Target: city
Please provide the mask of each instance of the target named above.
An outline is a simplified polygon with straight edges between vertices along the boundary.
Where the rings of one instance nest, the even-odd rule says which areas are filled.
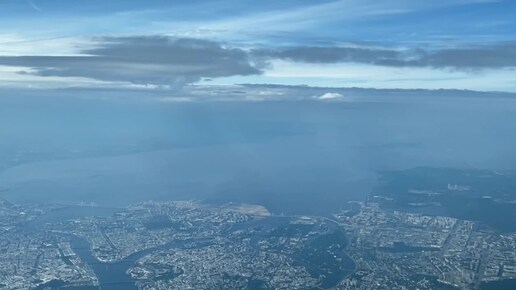
[[[273,215],[260,205],[227,204],[215,206],[195,201],[161,202],[146,202],[122,209],[110,216],[96,217],[85,217],[41,225],[36,222],[44,215],[56,210],[56,206],[25,208],[2,201],[0,213],[2,222],[0,244],[0,289],[48,289],[44,287],[67,287],[65,289],[97,289],[103,285],[130,284],[139,289],[211,289],[223,287],[227,289],[479,289],[483,283],[516,277],[516,233],[499,233],[480,229],[474,222],[441,216],[432,216],[383,210],[378,202],[350,202],[348,208],[330,217]],[[109,271],[108,265],[122,270]]]

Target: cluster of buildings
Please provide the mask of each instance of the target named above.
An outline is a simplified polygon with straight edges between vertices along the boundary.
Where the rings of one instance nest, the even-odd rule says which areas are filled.
[[[138,283],[141,289],[248,289],[250,285],[263,283],[269,289],[299,289],[315,287],[319,284],[319,280],[311,276],[303,266],[296,266],[292,258],[280,252],[257,251],[249,245],[242,243],[220,240],[211,245],[197,248],[177,249],[155,252],[139,260],[137,266],[130,271],[134,273],[147,273],[144,277],[136,275],[139,279]],[[162,269],[170,269],[167,275],[163,275]],[[174,279],[159,279],[164,276]]]
[[[478,289],[481,284],[490,281],[516,277],[514,270],[516,263],[516,233],[502,234],[478,228],[474,222],[441,216],[428,216],[420,214],[384,211],[378,203],[358,203],[358,209],[342,212],[333,216],[345,230],[350,241],[347,251],[357,263],[357,271],[342,282],[341,289]]]
[[[104,263],[116,263],[144,251],[149,252],[137,260],[135,266],[126,271],[133,278],[140,289],[220,289],[221,287],[231,289],[242,289],[254,284],[258,285],[263,283],[268,289],[286,289],[315,287],[321,284],[321,278],[319,274],[307,271],[307,266],[296,261],[295,254],[302,256],[301,252],[314,239],[329,232],[326,220],[306,217],[284,217],[272,218],[262,206],[240,205],[231,205],[215,206],[188,201],[159,203],[148,202],[132,206],[110,217],[89,217],[47,225],[46,231],[71,234],[87,240],[96,259]]]
[[[18,206],[3,202],[0,206],[0,289],[35,289],[41,285],[65,284],[77,286],[94,286],[99,285],[96,276],[88,265],[83,262],[71,249],[69,243],[54,235],[29,226],[30,222],[35,219],[41,214],[40,210],[24,209]]]
[[[250,215],[238,207],[227,206],[219,207],[187,201],[161,203],[147,202],[132,206],[109,217],[86,217],[59,223],[47,224],[46,231],[71,234],[87,240],[96,259],[104,263],[112,263],[120,261],[135,253],[176,243],[180,241],[195,240],[220,236],[230,226],[249,221],[260,216]]]
[[[338,264],[345,245],[345,240],[338,240],[319,248],[311,246],[315,241],[336,229],[334,223],[331,228],[326,219],[311,217],[271,217],[267,210],[260,206],[231,204],[219,206],[187,201],[160,203],[148,202],[129,207],[110,216],[85,217],[31,226],[31,221],[37,220],[45,211],[35,212],[11,205],[2,207],[0,214],[4,216],[0,241],[0,289],[41,289],[58,286],[102,287],[103,282],[77,250],[73,237],[87,242],[91,254],[97,262],[105,265],[134,260],[134,266],[127,268],[127,274],[139,289],[240,289],[248,287],[274,289],[312,288],[320,286],[326,274],[333,272],[333,266]],[[315,260],[321,257],[330,257],[331,263],[318,265]]]

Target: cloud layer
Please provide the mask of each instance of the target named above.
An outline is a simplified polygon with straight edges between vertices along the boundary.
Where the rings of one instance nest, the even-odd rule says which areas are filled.
[[[310,65],[303,72],[319,72],[329,69],[323,64],[343,64],[350,68],[349,64],[363,64],[387,68],[409,68],[452,69],[461,70],[465,73],[475,70],[490,69],[506,70],[509,74],[516,66],[516,42],[495,43],[447,48],[396,48],[358,45],[336,46],[319,46],[269,47],[257,49],[247,49],[232,47],[211,40],[160,36],[134,36],[122,37],[99,38],[92,42],[84,43],[75,55],[46,55],[0,56],[0,66],[16,67],[20,73],[32,76],[71,78],[85,78],[97,81],[157,86],[165,88],[180,88],[203,79],[207,79],[238,76],[250,76],[259,75],[266,71],[270,76],[270,71],[278,71],[275,60],[285,60],[287,65],[294,63]],[[350,74],[356,75],[360,72],[354,71]]]
[[[106,81],[121,81],[142,84],[147,84],[171,86],[179,86],[197,81],[203,78],[260,74],[261,70],[252,61],[247,53],[242,49],[225,47],[218,43],[207,40],[150,36],[134,37],[100,38],[96,48],[82,49],[79,56],[8,56],[0,57],[0,64],[5,65],[33,68],[28,73],[41,76],[84,77]]]
[[[510,43],[499,43],[487,45],[479,45],[464,47],[437,49],[432,50],[419,48],[411,49],[396,49],[368,47],[295,47],[280,49],[266,49],[256,50],[253,52],[256,57],[283,59],[295,62],[318,63],[360,63],[384,66],[401,67],[423,67],[469,69],[503,68],[512,67],[516,67],[516,43],[512,42]]]

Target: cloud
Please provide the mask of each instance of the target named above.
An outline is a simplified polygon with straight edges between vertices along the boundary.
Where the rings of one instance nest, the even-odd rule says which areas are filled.
[[[40,12],[44,11],[32,1],[28,1],[27,3],[35,10],[39,12]]]
[[[327,92],[319,96],[314,96],[315,99],[320,100],[340,100],[344,99],[344,96],[342,94],[338,93],[331,92]]]
[[[76,77],[83,77],[105,81],[119,81],[140,84],[146,84],[179,87],[189,83],[195,82],[205,77],[210,78],[240,75],[246,75],[261,74],[261,69],[253,63],[247,52],[241,49],[226,47],[219,43],[213,41],[187,38],[176,38],[157,36],[142,36],[140,37],[115,37],[98,39],[97,47],[79,50],[82,55],[70,56],[6,56],[0,57],[0,64],[5,65],[32,68],[25,73],[41,76]]]
[[[360,44],[347,44],[343,46],[318,46],[268,47],[251,50],[233,47],[218,42],[200,39],[157,36],[104,37],[87,42],[78,42],[80,48],[72,54],[54,55],[0,55],[0,67],[4,67],[0,73],[12,80],[18,75],[20,81],[38,77],[40,81],[49,81],[68,86],[77,80],[83,85],[87,80],[92,81],[91,85],[139,86],[149,88],[184,88],[185,85],[208,79],[216,79],[212,82],[228,79],[233,83],[260,82],[255,76],[266,72],[261,76],[262,82],[294,84],[305,84],[329,86],[355,85],[390,88],[470,88],[484,90],[514,90],[514,83],[511,77],[516,67],[516,43],[512,42],[454,47],[425,48],[385,47]],[[476,70],[484,70],[482,74],[470,74]],[[447,69],[446,74],[436,69]]]
[[[486,45],[476,45],[465,47],[433,49],[425,49],[417,48],[413,49],[399,48],[384,48],[356,46],[350,47],[295,47],[279,49],[260,49],[252,52],[256,57],[287,60],[295,62],[314,63],[359,63],[392,67],[422,67],[468,69],[479,69],[516,67],[516,43],[511,42],[509,43],[497,43]]]
[[[72,94],[74,98],[92,100],[126,102],[146,102],[167,104],[190,103],[230,102],[271,102],[290,103],[299,102],[316,104],[333,103],[343,105],[361,103],[398,103],[403,102],[440,103],[455,100],[460,104],[465,101],[483,99],[489,102],[505,100],[511,102],[516,100],[516,93],[492,92],[483,92],[468,90],[464,90],[384,89],[321,87],[276,85],[278,84],[243,84],[230,86],[210,85],[203,85],[187,86],[182,91],[160,90],[143,90],[127,88],[95,87],[65,88],[50,88],[43,90],[24,87],[4,87],[0,85],[0,94],[6,98],[29,97],[38,99],[45,98],[69,98]],[[328,96],[334,95],[334,98],[322,97],[326,94]]]
[[[462,48],[444,49],[436,51],[427,51],[421,50],[417,52],[418,57],[413,60],[405,61],[406,65],[413,66],[453,67],[456,68],[493,68],[516,67],[516,43],[503,43],[499,44],[495,44]]]
[[[362,47],[293,47],[295,48],[277,49],[265,49],[253,51],[254,55],[260,57],[266,57],[290,60],[296,62],[319,63],[354,62],[367,63],[375,63],[384,60],[398,59],[400,53],[394,50]]]
[[[188,97],[177,96],[173,97],[163,97],[158,99],[159,102],[170,103],[188,103],[197,101],[197,99],[192,97]]]

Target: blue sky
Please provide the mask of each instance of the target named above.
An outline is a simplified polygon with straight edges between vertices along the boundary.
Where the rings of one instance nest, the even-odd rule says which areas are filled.
[[[301,85],[332,87],[455,89],[516,92],[516,0],[444,0],[422,1],[418,0],[264,1],[225,0],[219,1],[131,1],[1,0],[0,5],[0,82],[2,87],[41,89],[72,87],[160,90],[176,91],[193,86],[224,86],[243,83]]]

